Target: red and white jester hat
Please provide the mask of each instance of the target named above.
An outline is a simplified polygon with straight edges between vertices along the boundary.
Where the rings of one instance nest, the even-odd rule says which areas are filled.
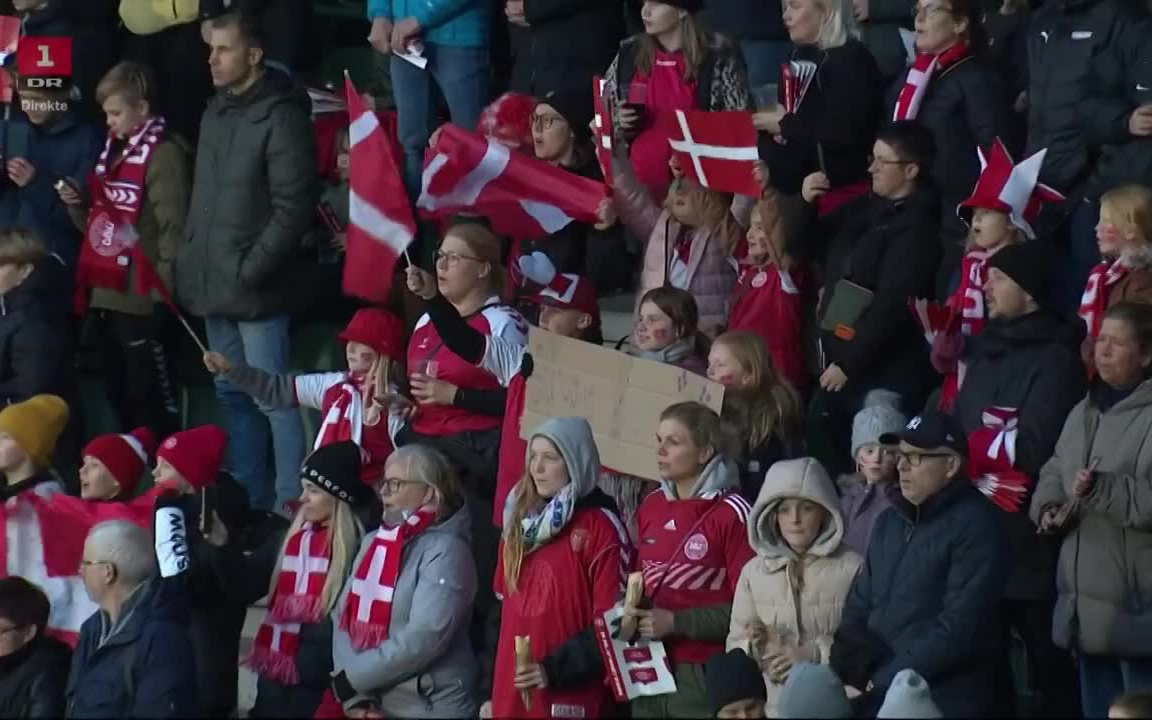
[[[1007,213],[1012,224],[1023,232],[1029,240],[1036,238],[1031,224],[1036,220],[1042,203],[1064,201],[1064,196],[1052,188],[1037,181],[1047,149],[1042,149],[1017,165],[998,137],[988,150],[977,149],[982,168],[981,174],[970,197],[957,206],[957,214],[966,223],[970,223],[972,209],[987,209]]]
[[[518,268],[528,284],[539,288],[535,300],[543,305],[548,305],[562,309],[573,309],[589,314],[594,320],[599,318],[599,308],[595,288],[587,279],[574,274],[559,274],[549,257],[542,252],[537,251],[527,255],[521,256],[518,260]]]

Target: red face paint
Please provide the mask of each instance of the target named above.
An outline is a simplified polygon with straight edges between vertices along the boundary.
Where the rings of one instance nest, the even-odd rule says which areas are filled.
[[[653,340],[659,343],[668,343],[673,339],[669,330],[662,328],[656,328],[652,330],[652,336]]]

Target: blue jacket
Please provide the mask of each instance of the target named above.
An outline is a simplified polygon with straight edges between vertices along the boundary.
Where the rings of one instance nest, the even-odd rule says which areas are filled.
[[[966,479],[955,479],[917,508],[898,495],[876,521],[868,547],[865,562],[850,589],[832,648],[832,666],[843,678],[848,672],[839,659],[854,638],[867,638],[862,651],[872,656],[866,664],[876,700],[882,699],[897,672],[912,667],[929,682],[933,700],[945,717],[985,717],[994,707],[993,687],[997,665],[992,660],[998,646],[997,608],[1007,579],[1011,550],[997,509]]]
[[[108,618],[103,611],[98,611],[83,624],[74,654],[66,695],[68,718],[157,718],[192,717],[199,713],[195,666],[187,606],[178,594],[163,591],[159,580],[153,579],[141,586],[124,604],[117,626],[113,627],[109,637],[101,641]]]
[[[492,3],[485,0],[368,0],[368,19],[383,17],[395,22],[410,17],[415,17],[423,30],[422,35],[424,41],[435,44],[458,47],[485,48],[489,47],[491,19],[490,15]]]
[[[69,268],[75,270],[82,234],[75,228],[54,186],[59,177],[71,177],[85,187],[103,147],[104,137],[97,129],[67,114],[48,127],[42,128],[33,125],[23,116],[15,117],[3,131],[3,160],[24,157],[36,169],[32,181],[24,188],[17,187],[4,172],[0,201],[0,226],[17,225],[35,230],[50,252],[58,254]]]

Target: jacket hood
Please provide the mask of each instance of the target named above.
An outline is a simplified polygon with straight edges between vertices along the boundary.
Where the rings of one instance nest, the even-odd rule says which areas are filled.
[[[600,466],[600,460],[590,424],[585,418],[571,417],[556,417],[545,421],[532,433],[532,437],[544,437],[556,446],[564,460],[570,481],[574,485],[575,499],[586,497],[596,487]],[[530,448],[526,451],[525,466],[528,467]]]
[[[974,339],[977,354],[988,356],[996,356],[1023,349],[1029,346],[1054,344],[1066,346],[1078,353],[1085,331],[1084,323],[1080,321],[1073,322],[1046,310],[1041,310],[1010,320],[990,320],[986,325],[983,334]]]
[[[423,534],[435,533],[455,536],[467,543],[471,542],[471,523],[468,505],[461,507],[450,516],[428,527]],[[370,541],[373,534],[369,533],[363,540]]]
[[[693,486],[690,498],[679,498],[682,499],[699,498],[712,493],[719,493],[739,487],[739,471],[735,463],[717,453],[706,465]],[[661,487],[666,497],[671,500],[678,499],[673,484],[661,478]]]
[[[822,557],[830,556],[839,548],[845,531],[837,494],[832,481],[824,467],[815,459],[809,457],[775,462],[768,471],[748,521],[749,543],[758,554],[766,559],[779,558],[795,559],[796,555],[780,535],[776,523],[776,511],[785,499],[798,498],[819,504],[826,511],[827,516],[815,541],[807,554]]]
[[[256,119],[262,119],[277,105],[287,102],[296,104],[310,115],[312,110],[311,100],[305,87],[295,82],[287,75],[278,69],[268,67],[252,87],[238,95],[226,91],[219,94],[222,101],[219,107],[220,111],[231,108],[245,108]]]

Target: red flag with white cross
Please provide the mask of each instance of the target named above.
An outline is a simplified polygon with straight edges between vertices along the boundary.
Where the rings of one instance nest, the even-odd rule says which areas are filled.
[[[741,111],[706,112],[702,111],[676,111],[676,121],[680,137],[671,139],[670,144],[686,176],[696,179],[704,187],[715,191],[759,197],[761,191],[753,176],[754,163],[759,159],[757,144],[757,134],[752,122],[751,114]]]

